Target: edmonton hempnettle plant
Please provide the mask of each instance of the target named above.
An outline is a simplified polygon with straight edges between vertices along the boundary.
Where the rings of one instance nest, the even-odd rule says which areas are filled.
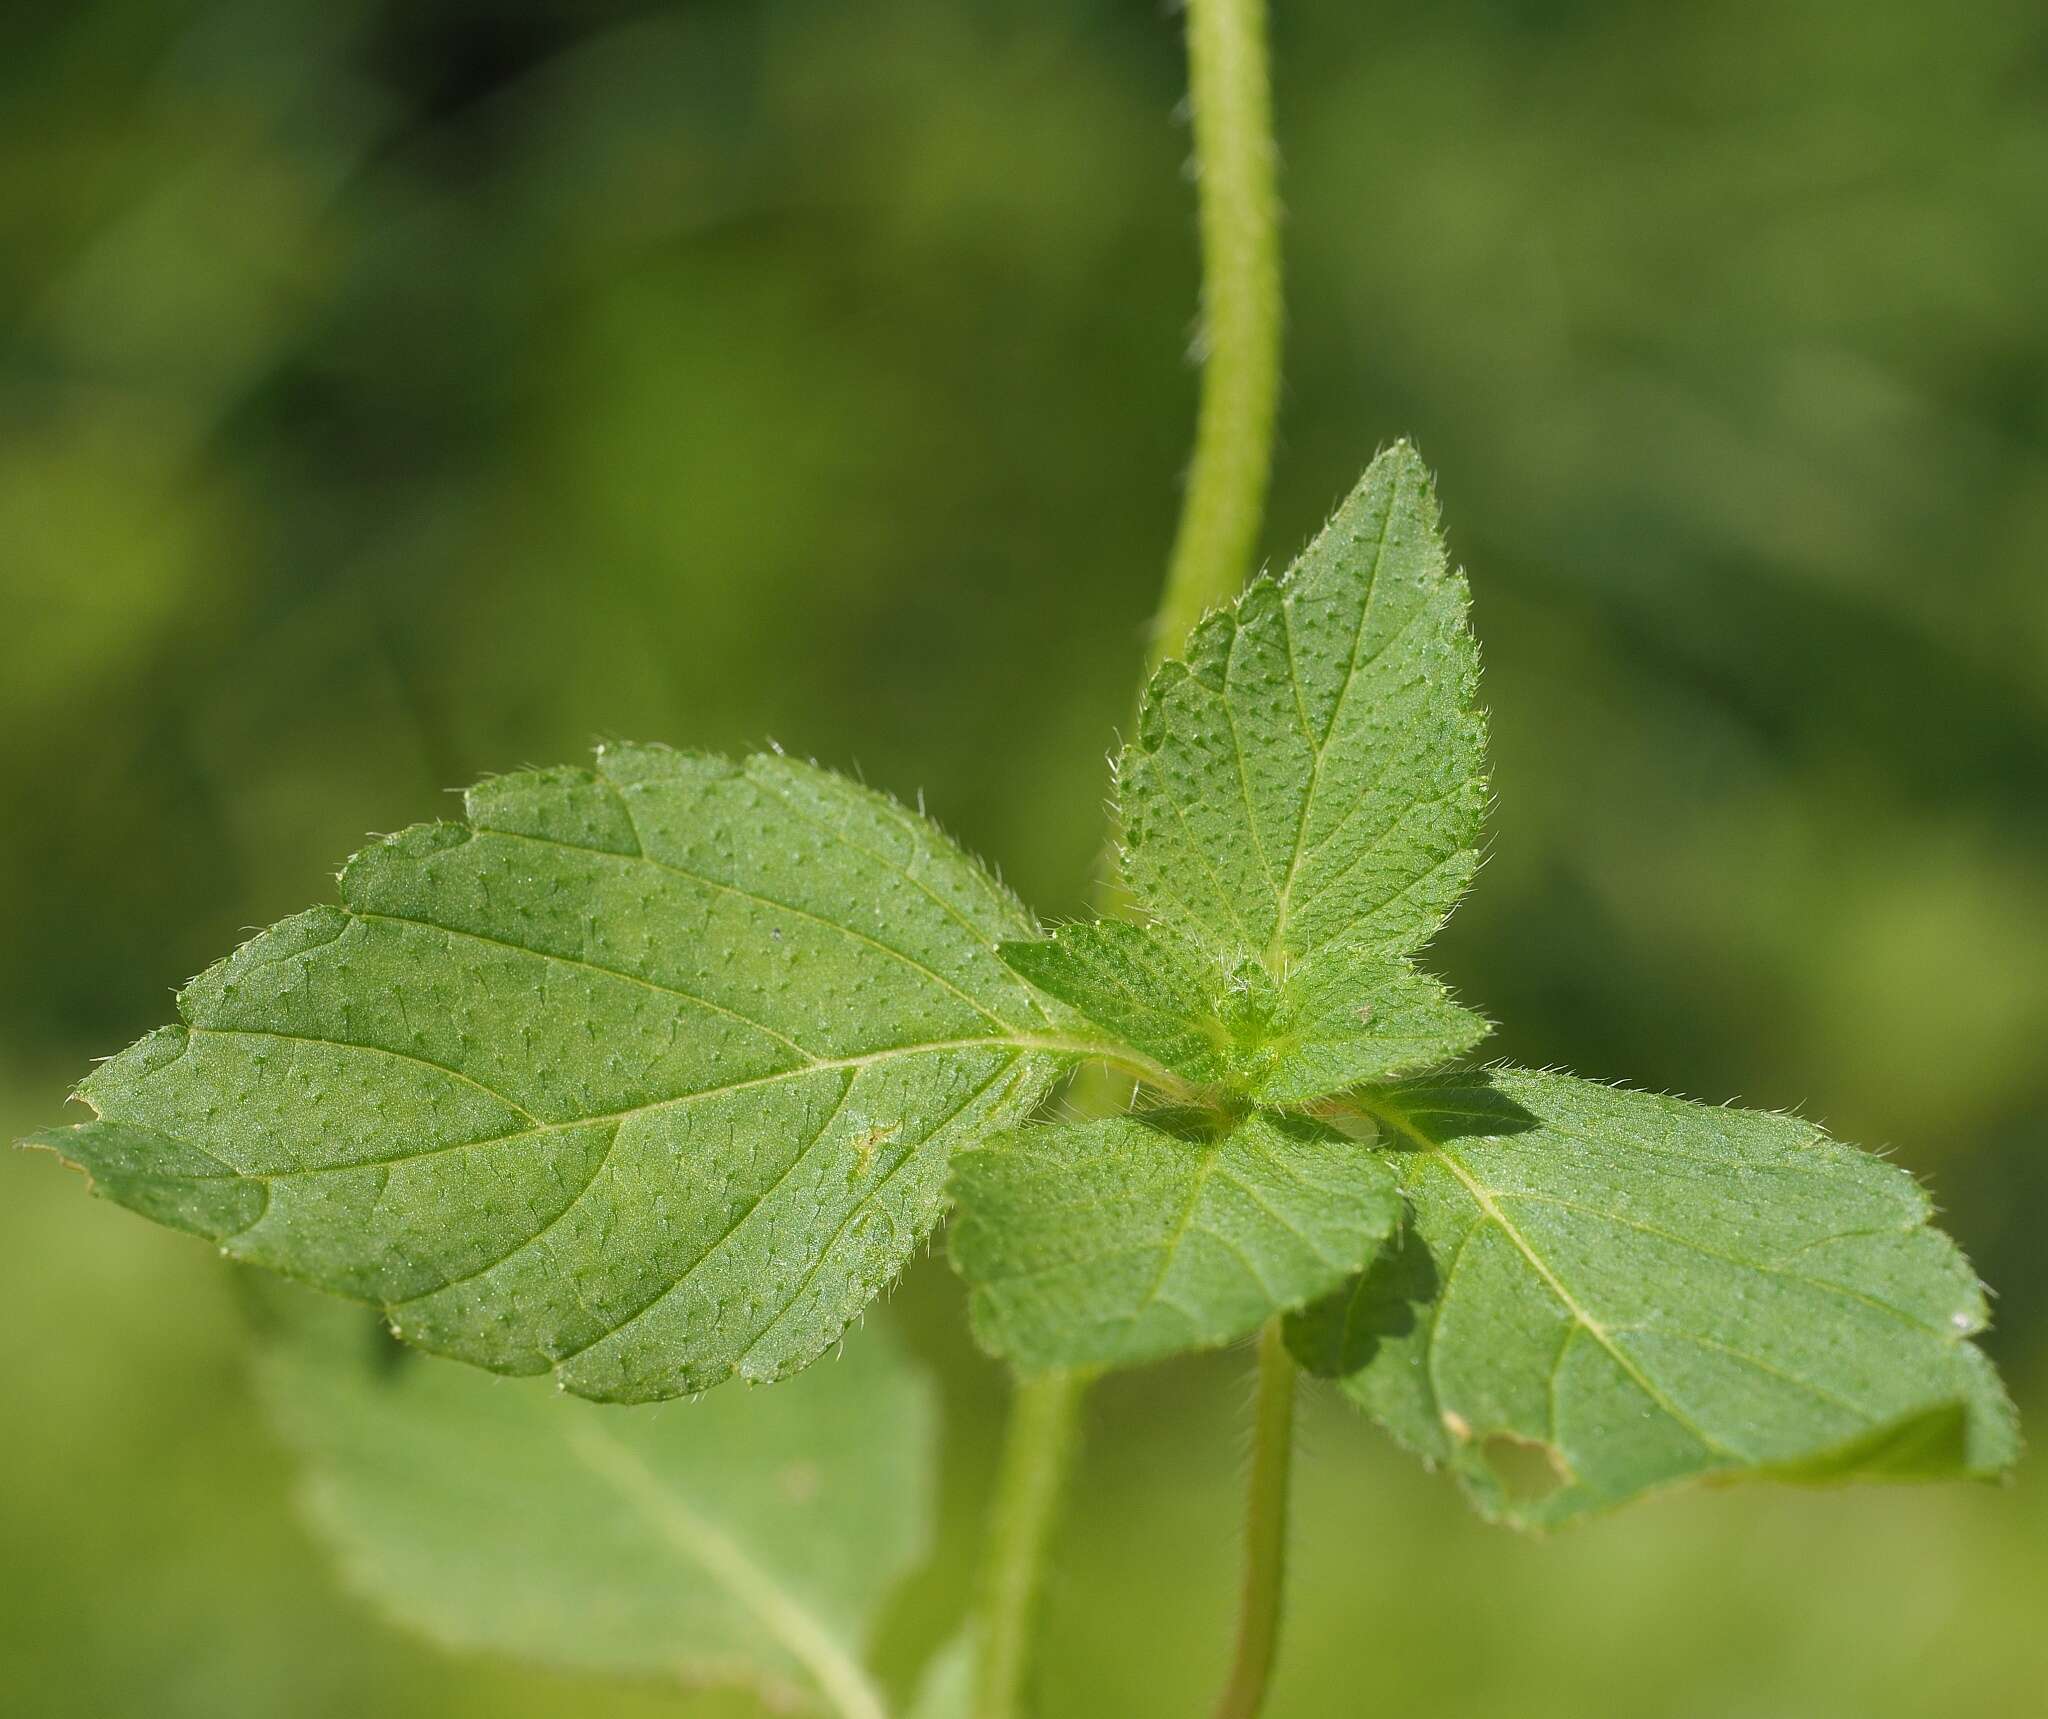
[[[1007,1719],[1027,1710],[1036,1605],[1084,1388],[1097,1372],[1256,1337],[1258,1374],[1238,1643],[1217,1713],[1257,1713],[1279,1640],[1293,1403],[1300,1369],[1325,1378],[1500,1521],[1548,1527],[1685,1480],[1985,1477],[2015,1458],[2015,1416],[1980,1350],[1984,1293],[1911,1177],[1792,1118],[1704,1106],[1476,1060],[1488,1025],[1414,963],[1476,870],[1488,790],[1466,582],[1447,564],[1430,478],[1406,444],[1386,450],[1287,574],[1243,583],[1263,509],[1277,394],[1280,290],[1262,5],[1256,0],[1190,0],[1187,22],[1204,267],[1202,403],[1188,490],[1136,727],[1115,764],[1116,827],[1097,920],[1052,931],[922,815],[815,765],[627,747],[473,788],[464,820],[403,830],[348,862],[340,897],[262,932],[181,992],[180,1019],[101,1066],[81,1089],[95,1119],[39,1136],[112,1199],[252,1263],[377,1307],[403,1342],[474,1365],[369,1369],[347,1313],[311,1317],[262,1361],[265,1395],[313,1474],[315,1514],[358,1585],[434,1637],[587,1670],[750,1685],[771,1700],[861,1719],[890,1710],[862,1652],[889,1586],[920,1557],[933,1455],[929,1389],[881,1332],[848,1330],[946,1215],[977,1338],[1018,1376],[976,1608],[907,1711]],[[845,1354],[770,1395],[730,1388],[796,1375],[842,1344]],[[551,1376],[577,1402],[476,1372]],[[686,1411],[619,1407],[707,1393]]]

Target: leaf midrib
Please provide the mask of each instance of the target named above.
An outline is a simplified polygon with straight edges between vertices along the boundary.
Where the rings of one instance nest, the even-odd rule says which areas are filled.
[[[475,1140],[449,1142],[402,1155],[266,1171],[229,1170],[222,1173],[180,1173],[182,1181],[237,1180],[266,1183],[302,1177],[401,1166],[459,1151],[485,1148],[528,1137],[609,1123],[619,1123],[679,1105],[723,1097],[827,1071],[866,1068],[925,1054],[981,1049],[1002,1050],[1101,1060],[1107,1047],[1096,1041],[1035,1035],[991,1036],[920,1042],[842,1058],[826,1059],[724,1085],[687,1092],[616,1111],[566,1118]],[[290,1036],[260,1034],[251,1028],[247,1036]],[[186,1027],[187,1031],[216,1031]]]
[[[1292,890],[1302,861],[1304,845],[1331,740],[1362,666],[1359,657],[1379,592],[1381,572],[1395,510],[1395,497],[1390,497],[1374,551],[1348,667],[1320,739],[1315,743],[1309,782],[1305,790],[1288,872],[1279,894],[1274,926],[1264,957],[1267,966],[1277,974],[1283,964]],[[1299,708],[1301,692],[1293,638],[1292,590],[1283,590],[1280,607],[1281,623],[1286,636],[1289,673]]]
[[[833,1638],[800,1598],[790,1593],[774,1575],[755,1564],[731,1538],[699,1516],[630,1449],[609,1432],[580,1415],[568,1424],[565,1440],[579,1464],[652,1522],[664,1540],[756,1618],[808,1673],[840,1719],[887,1719],[885,1705],[864,1670]]]

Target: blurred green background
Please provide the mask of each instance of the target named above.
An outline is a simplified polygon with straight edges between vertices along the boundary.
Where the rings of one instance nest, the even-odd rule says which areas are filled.
[[[258,925],[317,899],[363,834],[447,813],[446,789],[614,735],[730,750],[775,740],[926,804],[1049,916],[1078,907],[1190,439],[1195,268],[1177,20],[1155,0],[790,0],[492,5],[480,0],[77,0],[0,19],[0,693],[0,1134],[54,1123],[84,1066],[169,1014],[168,990]],[[1439,950],[1460,990],[1503,1020],[1502,1053],[1708,1098],[1795,1107],[1921,1172],[2001,1300],[1991,1346],[2036,1418],[2048,1408],[2048,300],[2048,16],[2035,0],[1946,4],[1274,0],[1291,305],[1282,449],[1266,549],[1284,561],[1383,441],[1409,432],[1438,471],[1454,550],[1473,572],[1497,745],[1496,855]],[[1487,1530],[1348,1411],[1318,1395],[1307,1411],[1295,1604],[1273,1715],[2031,1716],[2048,1710],[2048,1487],[1683,1495],[1544,1543]],[[707,1703],[436,1657],[343,1596],[290,1506],[293,1476],[250,1401],[241,1298],[206,1249],[86,1199],[47,1158],[0,1160],[0,1706],[22,1715],[699,1714]],[[1055,1719],[1201,1712],[1226,1656],[1246,1357],[1153,1368],[1101,1389],[1052,1603],[1046,1709]],[[896,1301],[948,1392],[947,1541],[887,1648],[907,1664],[956,1616],[1002,1388],[967,1346],[943,1268],[924,1263]]]

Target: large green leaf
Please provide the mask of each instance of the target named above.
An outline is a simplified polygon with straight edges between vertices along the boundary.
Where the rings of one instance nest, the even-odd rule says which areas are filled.
[[[1147,689],[1137,735],[1118,762],[1126,882],[1152,916],[1200,946],[1223,975],[1254,959],[1282,983],[1272,1033],[1278,1051],[1256,1085],[1257,1097],[1280,1103],[1306,1100],[1368,1078],[1431,1067],[1472,1047],[1487,1029],[1408,960],[1437,930],[1473,874],[1485,799],[1483,718],[1475,702],[1478,668],[1463,578],[1447,569],[1429,477],[1405,443],[1386,452],[1283,580],[1256,579],[1234,606],[1207,619],[1191,637],[1185,663],[1166,663]]]
[[[2016,1422],[1989,1363],[1970,1340],[1987,1320],[1982,1288],[1954,1244],[1928,1224],[1930,1205],[1911,1177],[1792,1118],[1684,1103],[1557,1075],[1507,1071],[1404,1082],[1366,1095],[1410,1208],[1402,1237],[1354,1285],[1291,1323],[1292,1346],[1425,1457],[1451,1464],[1488,1514],[1546,1525],[1682,1480],[1758,1474],[1807,1481],[1993,1473],[2014,1460]]]
[[[504,1381],[400,1349],[362,1313],[327,1303],[296,1316],[261,1364],[262,1389],[276,1421],[305,1464],[309,1513],[353,1588],[392,1619],[451,1647],[496,1651],[574,1671],[752,1686],[771,1706],[877,1719],[885,1710],[861,1659],[892,1586],[924,1553],[930,1525],[937,1419],[931,1386],[880,1328],[865,1330],[843,1357],[776,1387],[718,1392],[694,1403],[623,1409],[574,1401],[536,1382]]]
[[[962,1210],[951,1231],[952,1260],[972,1287],[972,1317],[982,1344],[1026,1370],[1075,1365],[1129,1365],[1242,1337],[1273,1314],[1302,1306],[1357,1273],[1392,1230],[1401,1211],[1392,1176],[1369,1148],[1306,1119],[1252,1115],[1216,1138],[1184,1138],[1129,1116],[1021,1129],[958,1157],[955,1174]]]
[[[152,1034],[96,1072],[81,1091],[100,1119],[40,1139],[86,1168],[107,1197],[220,1242],[227,1253],[384,1306],[405,1339],[508,1373],[554,1372],[568,1389],[601,1399],[645,1400],[794,1371],[818,1355],[919,1244],[939,1213],[950,1152],[1028,1114],[1056,1072],[1041,1004],[996,955],[997,942],[1035,930],[1018,903],[931,826],[881,795],[777,756],[728,761],[631,747],[600,753],[598,768],[509,775],[470,793],[467,823],[418,826],[364,851],[342,873],[342,905],[302,913],[257,937],[180,994],[183,1023]]]

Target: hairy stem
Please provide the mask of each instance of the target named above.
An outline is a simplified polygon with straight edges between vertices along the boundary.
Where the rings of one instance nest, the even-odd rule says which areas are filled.
[[[1235,1655],[1229,1680],[1215,1709],[1215,1719],[1254,1719],[1263,1706],[1277,1645],[1283,1594],[1296,1379],[1296,1367],[1286,1348],[1281,1319],[1272,1319],[1263,1327],[1258,1342],[1258,1377],[1251,1470],[1249,1477],[1241,1601]]]
[[[1181,515],[1147,657],[1146,674],[1182,648],[1195,623],[1234,594],[1251,570],[1268,484],[1278,394],[1281,303],[1278,219],[1263,0],[1187,0],[1187,35],[1203,273],[1200,336],[1202,379],[1196,438]],[[1052,1533],[1072,1460],[1086,1373],[1062,1370],[1018,1382],[989,1527],[978,1613],[973,1719],[1022,1719],[1030,1665],[1030,1646]],[[1255,1713],[1272,1656],[1278,1610],[1280,1546],[1262,1522],[1284,1523],[1288,1425],[1281,1423],[1274,1456],[1263,1384],[1259,1461],[1255,1469],[1253,1546],[1272,1541],[1259,1556],[1259,1606],[1249,1576],[1239,1675],[1255,1658],[1258,1674],[1244,1704],[1225,1713]],[[1130,1091],[1099,1067],[1083,1071],[1068,1099],[1087,1115],[1119,1109]],[[1099,899],[1108,913],[1125,908],[1112,865],[1104,867]],[[1262,1361],[1261,1377],[1289,1362],[1273,1334],[1275,1362]],[[1269,1476],[1263,1516],[1256,1475]],[[1291,1417],[1292,1370],[1281,1412]]]
[[[1186,0],[1195,171],[1199,190],[1203,288],[1197,348],[1203,363],[1197,431],[1180,522],[1151,645],[1148,671],[1176,651],[1198,619],[1233,595],[1251,569],[1267,491],[1280,376],[1281,276],[1264,0]]]
[[[998,1482],[990,1518],[980,1600],[980,1629],[972,1711],[973,1719],[1012,1719],[1023,1712],[1030,1666],[1029,1639],[1045,1577],[1046,1553],[1073,1454],[1078,1411],[1087,1379],[1079,1370],[1057,1370],[1019,1381],[1014,1393]]]

